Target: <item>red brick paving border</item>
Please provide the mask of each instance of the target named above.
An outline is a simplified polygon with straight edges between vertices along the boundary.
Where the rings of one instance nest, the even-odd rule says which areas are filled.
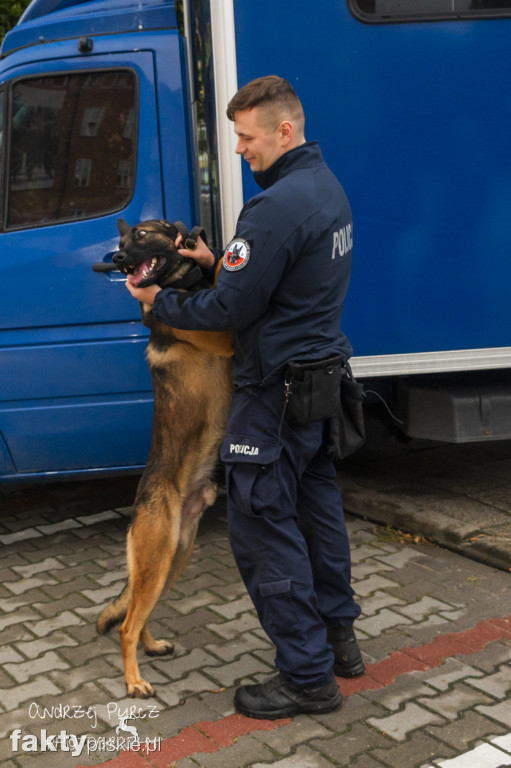
[[[502,619],[496,618],[480,622],[473,628],[456,633],[447,633],[420,647],[407,647],[393,653],[385,659],[368,666],[365,675],[350,680],[338,678],[342,692],[345,697],[363,690],[376,690],[390,685],[400,676],[415,671],[423,671],[440,666],[450,657],[471,654],[482,649],[491,642],[511,637],[511,616]],[[290,718],[272,721],[250,719],[238,714],[233,714],[217,721],[202,721],[185,728],[177,735],[162,742],[160,750],[149,755],[143,753],[125,752],[104,763],[98,764],[95,768],[164,768],[176,761],[200,752],[213,753],[232,744],[235,739],[256,731],[276,729],[291,722]]]

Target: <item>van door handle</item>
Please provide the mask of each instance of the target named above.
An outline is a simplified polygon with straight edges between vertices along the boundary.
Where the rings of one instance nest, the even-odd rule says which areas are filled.
[[[102,273],[100,272],[115,271],[119,271],[117,265],[112,261],[112,257],[117,253],[117,251],[113,251],[108,253],[104,256],[104,260],[100,262],[93,263],[92,267],[92,271]]]
[[[96,272],[103,272],[115,270],[119,271],[117,267],[114,263],[102,262],[97,262],[92,265],[92,270]]]

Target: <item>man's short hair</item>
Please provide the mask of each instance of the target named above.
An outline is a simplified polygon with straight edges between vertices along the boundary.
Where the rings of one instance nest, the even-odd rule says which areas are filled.
[[[227,118],[234,121],[235,113],[259,107],[264,111],[265,120],[272,128],[277,128],[282,120],[287,119],[294,123],[297,129],[303,131],[305,122],[303,109],[300,101],[294,90],[287,80],[274,74],[253,80],[241,88],[230,101],[227,108]]]

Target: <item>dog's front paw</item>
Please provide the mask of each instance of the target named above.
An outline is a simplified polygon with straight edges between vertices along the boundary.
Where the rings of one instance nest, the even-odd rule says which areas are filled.
[[[154,690],[150,684],[142,678],[132,683],[126,682],[127,692],[128,696],[132,698],[148,698],[154,696]]]
[[[174,651],[174,646],[171,642],[164,640],[157,640],[149,647],[144,648],[146,654],[150,656],[160,656],[172,654]]]

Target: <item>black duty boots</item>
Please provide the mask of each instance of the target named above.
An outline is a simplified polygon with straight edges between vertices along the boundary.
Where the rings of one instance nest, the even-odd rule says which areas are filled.
[[[304,713],[325,713],[339,708],[342,703],[342,695],[334,677],[328,682],[318,687],[299,687],[279,674],[264,683],[260,684],[241,686],[236,692],[234,699],[235,708],[241,713],[250,717],[262,719],[273,719],[289,717]]]
[[[342,694],[333,675],[331,680],[319,686],[311,687],[301,687],[278,674],[262,684],[240,686],[236,692],[234,699],[235,709],[246,716],[262,719],[273,719],[289,717],[304,713],[314,714],[330,712],[339,708],[342,703]],[[347,678],[354,677],[363,674],[365,668],[352,627],[329,626],[327,630],[328,641],[332,646],[335,658],[334,667],[335,674]]]
[[[327,638],[333,649],[335,657],[334,669],[335,673],[341,677],[349,678],[363,674],[365,668],[356,639],[353,627],[329,626],[327,629]]]

